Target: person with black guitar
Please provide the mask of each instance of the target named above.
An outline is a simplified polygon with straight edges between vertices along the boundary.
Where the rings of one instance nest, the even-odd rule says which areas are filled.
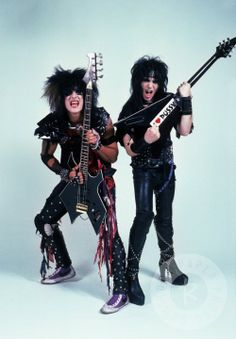
[[[72,70],[68,70],[58,67],[45,83],[43,96],[48,100],[51,112],[39,122],[35,134],[43,140],[42,145],[41,158],[44,164],[53,172],[58,175],[60,181],[53,190],[39,214],[35,218],[35,223],[37,230],[42,236],[41,245],[41,250],[43,254],[43,261],[41,266],[42,284],[49,285],[67,281],[76,275],[72,262],[66,247],[63,235],[59,227],[60,220],[68,211],[63,199],[63,191],[68,188],[70,193],[68,203],[79,197],[72,196],[74,191],[69,189],[76,187],[79,193],[85,185],[90,191],[90,197],[100,200],[100,204],[106,212],[97,228],[96,222],[104,212],[92,208],[96,230],[99,235],[99,241],[96,256],[100,269],[104,260],[107,268],[107,282],[110,290],[110,277],[113,277],[113,293],[111,297],[101,310],[102,313],[115,313],[128,303],[127,292],[127,285],[125,271],[125,252],[123,244],[118,233],[115,209],[115,185],[113,177],[115,170],[110,165],[116,161],[118,154],[118,149],[113,126],[110,116],[103,107],[97,107],[98,90],[94,82],[92,90],[87,89],[85,81],[86,70],[79,68]],[[83,158],[84,162],[88,160],[89,175],[96,177],[97,173],[100,173],[102,180],[98,185],[92,184],[89,188],[82,170],[81,158],[85,155],[86,146],[88,146],[88,154]],[[51,275],[47,275],[47,269],[50,261],[55,261],[55,270]],[[91,126],[84,124],[86,113],[91,109]],[[56,158],[55,151],[60,145],[61,155],[60,160]],[[75,212],[79,215],[83,212],[79,209]],[[94,206],[92,200],[87,204]],[[81,149],[84,144],[85,149]]]
[[[150,107],[160,100],[170,95],[167,91],[168,73],[168,66],[158,57],[144,56],[135,62],[131,70],[131,95],[120,113],[117,125],[117,137],[121,144],[131,158],[136,207],[136,214],[130,231],[127,263],[128,294],[130,302],[139,305],[143,305],[145,301],[145,296],[140,285],[138,277],[140,259],[149,229],[153,219],[157,235],[160,252],[160,259],[159,264],[161,281],[166,281],[166,271],[171,274],[171,283],[177,285],[185,285],[188,281],[188,276],[180,271],[174,258],[172,212],[172,206],[175,189],[175,169],[170,132],[174,127],[178,136],[186,136],[192,131],[192,116],[191,87],[187,82],[183,82],[178,88],[178,110],[167,119],[160,127],[156,125],[136,124],[130,119],[129,124],[119,124],[120,121],[124,120],[136,112],[140,112],[138,116],[142,118],[142,110]],[[156,216],[153,212],[153,194],[155,198]],[[144,110],[144,115],[150,112]],[[169,112],[167,108],[165,115]]]

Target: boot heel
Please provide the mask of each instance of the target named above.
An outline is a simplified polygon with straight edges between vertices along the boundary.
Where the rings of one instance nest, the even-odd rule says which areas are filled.
[[[181,271],[180,270],[177,265],[174,258],[172,258],[166,261],[160,262],[159,261],[160,273],[160,277],[161,281],[167,281],[165,273],[170,274],[171,278],[171,283],[174,285],[186,285],[188,282],[188,276]]]
[[[161,263],[163,264],[159,264],[160,274],[160,280],[164,282],[166,281],[166,272],[167,268],[165,263]]]

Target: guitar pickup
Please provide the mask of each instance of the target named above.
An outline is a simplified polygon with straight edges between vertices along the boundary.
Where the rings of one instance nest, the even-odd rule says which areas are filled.
[[[80,203],[77,203],[76,206],[76,212],[81,213],[87,213],[88,209],[88,205]]]

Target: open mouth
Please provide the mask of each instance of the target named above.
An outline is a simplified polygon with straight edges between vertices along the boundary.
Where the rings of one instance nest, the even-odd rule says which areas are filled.
[[[70,102],[70,106],[73,108],[77,108],[78,107],[80,102],[77,100],[71,100]]]
[[[152,99],[154,91],[151,89],[145,89],[144,92],[144,99],[147,100],[147,101]]]

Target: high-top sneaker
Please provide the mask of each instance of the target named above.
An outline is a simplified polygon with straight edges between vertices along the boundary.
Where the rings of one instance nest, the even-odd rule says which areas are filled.
[[[73,267],[71,266],[67,267],[58,267],[55,271],[54,273],[43,279],[41,281],[42,284],[54,284],[62,282],[72,278],[76,275],[76,273]]]
[[[128,304],[128,298],[126,294],[114,294],[103,306],[100,311],[104,314],[109,314],[114,313],[118,311],[126,305]]]

